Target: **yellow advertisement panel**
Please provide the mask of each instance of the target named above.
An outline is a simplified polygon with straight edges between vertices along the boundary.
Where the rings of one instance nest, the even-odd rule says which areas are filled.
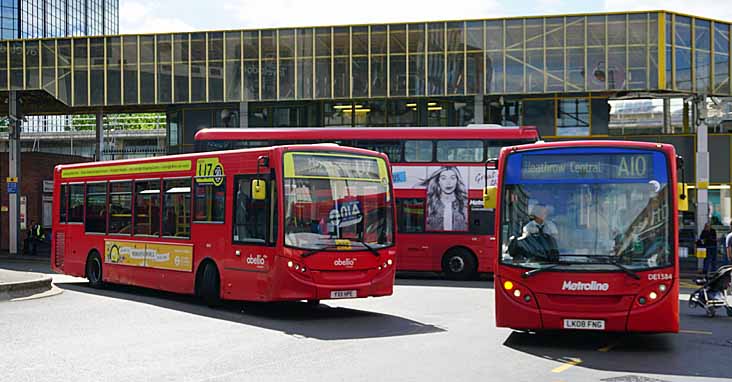
[[[171,270],[182,271],[192,271],[193,246],[189,245],[159,244],[147,243],[146,267],[151,268]]]
[[[144,267],[145,265],[145,248],[146,244],[142,242],[120,241],[105,241],[105,263],[118,264],[133,266]]]
[[[105,263],[169,270],[192,272],[193,246],[189,245],[170,244],[112,240],[107,240],[105,243]]]
[[[196,160],[196,183],[210,183],[216,186],[220,186],[223,182],[224,176],[224,169],[217,157],[211,158],[204,158]]]
[[[170,161],[150,163],[134,164],[128,164],[67,169],[63,169],[61,173],[61,178],[72,178],[119,175],[138,174],[164,172],[189,171],[191,168],[191,160],[179,160],[177,161]]]

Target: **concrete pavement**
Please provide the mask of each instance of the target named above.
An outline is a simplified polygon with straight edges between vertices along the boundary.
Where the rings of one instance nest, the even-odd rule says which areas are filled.
[[[6,269],[0,268],[0,301],[7,300],[23,299],[34,295],[45,294],[53,289],[51,276],[47,274]],[[10,256],[6,253],[0,253],[0,258],[3,261],[29,261],[28,256]],[[48,262],[48,259],[36,258],[35,261],[42,262]]]

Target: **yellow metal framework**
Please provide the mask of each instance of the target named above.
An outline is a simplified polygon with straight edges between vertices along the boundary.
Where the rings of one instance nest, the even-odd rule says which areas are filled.
[[[355,97],[353,77],[357,76],[368,81],[367,89],[359,91],[358,97],[430,97],[490,94],[534,95],[564,93],[606,93],[620,91],[669,91],[724,96],[732,95],[730,76],[732,72],[730,23],[663,11],[651,11],[514,18],[425,22],[421,23],[199,32],[124,36],[124,35],[0,41],[0,92],[12,90],[45,90],[68,106],[82,108],[113,106],[179,104],[219,101],[230,102],[272,100],[345,99]],[[385,28],[385,37],[380,31],[378,38],[386,38],[386,52],[373,52],[374,27]],[[359,28],[359,38],[367,37],[368,52],[354,53],[354,26]],[[690,28],[690,47],[677,46],[677,28]],[[468,32],[482,34],[482,50],[468,44]],[[395,33],[405,42],[405,51],[392,51]],[[136,44],[137,57],[124,57],[125,43]],[[385,79],[386,91],[372,89],[376,77]],[[312,43],[312,55],[300,56],[300,44],[308,44]],[[187,82],[187,98],[176,97],[176,89]],[[224,97],[212,93],[212,84],[222,82]],[[239,40],[239,57],[230,57],[227,51]],[[187,44],[187,57],[177,57],[178,43]],[[53,54],[54,67],[42,65],[44,54]],[[294,51],[282,56],[283,37]],[[468,83],[465,77],[476,72],[478,87]],[[193,63],[194,44],[204,50]],[[103,81],[92,82],[93,75],[103,70]],[[689,62],[677,62],[677,50],[684,57],[689,56]],[[136,66],[136,74],[130,77],[128,62]],[[474,58],[482,54],[483,61],[478,70]],[[91,50],[100,47],[105,51],[99,58]],[[263,57],[263,38],[267,39],[267,57]],[[709,39],[697,48],[695,39]],[[102,87],[103,96],[93,90],[94,85]],[[187,74],[175,69],[187,64]],[[309,82],[313,87],[305,92],[302,85]],[[353,67],[356,59],[368,64]],[[256,54],[246,53],[256,43]],[[146,44],[143,58],[141,48],[143,39]],[[120,62],[109,63],[113,57],[119,57]],[[353,73],[358,67],[368,73]],[[372,66],[376,60],[387,65]],[[239,92],[228,90],[240,86]]]

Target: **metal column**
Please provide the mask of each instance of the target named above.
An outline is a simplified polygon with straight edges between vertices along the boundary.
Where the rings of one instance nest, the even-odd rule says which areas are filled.
[[[709,220],[708,188],[709,184],[709,163],[708,140],[708,128],[705,121],[707,113],[706,101],[706,97],[701,96],[694,99],[696,114],[695,122],[697,138],[696,149],[696,180],[697,202],[696,215],[697,231],[697,235],[701,233],[703,227]]]
[[[239,124],[241,128],[245,128],[249,127],[248,124],[248,102],[244,101],[246,102],[240,102],[239,107]]]
[[[12,256],[18,254],[20,249],[20,216],[21,166],[21,144],[20,139],[22,128],[22,123],[19,108],[18,91],[10,91],[8,99],[9,133],[9,171],[8,176],[11,178],[17,178],[17,187],[15,193],[9,193],[9,252]]]
[[[671,119],[670,98],[663,98],[663,134],[672,134]]]
[[[484,96],[481,94],[474,96],[474,124],[484,124],[484,106],[483,108],[484,100]]]
[[[104,115],[102,110],[96,111],[95,118],[96,144],[96,155],[95,159],[98,161],[104,160],[103,154],[104,146],[104,136],[103,117]]]

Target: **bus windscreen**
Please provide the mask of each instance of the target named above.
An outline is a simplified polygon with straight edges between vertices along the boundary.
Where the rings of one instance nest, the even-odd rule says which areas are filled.
[[[393,244],[393,215],[386,162],[383,158],[353,155],[300,153],[285,153],[284,201],[285,221],[285,244],[291,247],[313,251],[336,250],[371,250],[383,248]]]

